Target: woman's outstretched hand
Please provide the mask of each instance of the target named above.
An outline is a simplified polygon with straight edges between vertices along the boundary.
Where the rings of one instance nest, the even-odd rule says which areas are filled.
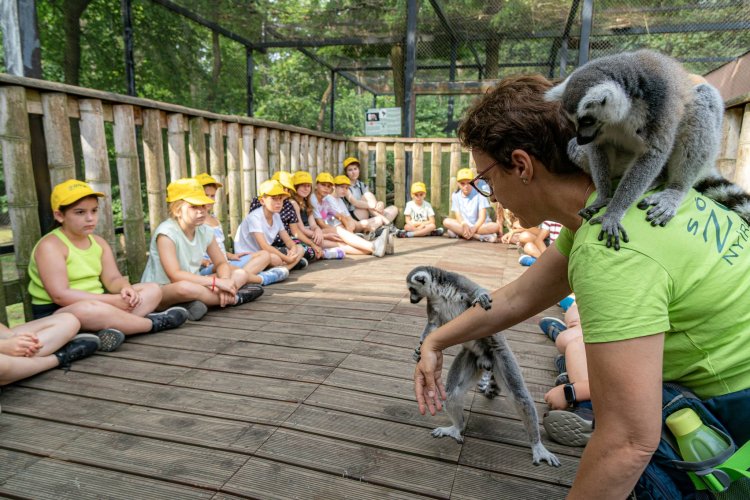
[[[414,386],[415,394],[419,407],[420,414],[424,415],[427,408],[432,416],[438,411],[442,411],[442,401],[446,399],[446,391],[441,379],[443,356],[442,351],[429,349],[426,342],[421,347],[421,358],[415,369],[414,378]]]

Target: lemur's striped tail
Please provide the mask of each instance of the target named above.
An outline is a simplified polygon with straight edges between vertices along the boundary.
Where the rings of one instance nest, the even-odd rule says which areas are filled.
[[[694,187],[697,191],[723,205],[739,214],[746,222],[750,223],[750,195],[739,186],[719,175],[715,175],[706,178],[697,183]]]

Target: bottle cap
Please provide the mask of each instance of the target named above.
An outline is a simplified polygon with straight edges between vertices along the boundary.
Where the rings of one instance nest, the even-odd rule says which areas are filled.
[[[668,416],[666,420],[667,425],[675,437],[680,437],[688,434],[696,430],[703,424],[699,416],[690,408],[684,408]]]

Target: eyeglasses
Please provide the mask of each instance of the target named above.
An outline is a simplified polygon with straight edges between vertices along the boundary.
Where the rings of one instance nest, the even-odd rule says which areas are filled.
[[[469,182],[470,185],[482,195],[486,197],[491,197],[493,194],[493,190],[491,185],[485,177],[488,172],[493,168],[499,164],[499,162],[495,162]]]

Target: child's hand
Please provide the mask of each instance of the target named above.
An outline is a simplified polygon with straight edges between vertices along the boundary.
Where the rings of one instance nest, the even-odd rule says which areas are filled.
[[[131,285],[127,285],[121,289],[120,294],[121,298],[127,303],[130,310],[134,309],[140,305],[142,301],[142,298],[138,292]]]
[[[222,292],[232,295],[233,298],[236,293],[237,289],[235,284],[233,280],[229,278],[215,278],[215,286],[214,293],[221,295]]]
[[[318,246],[322,245],[324,238],[323,232],[320,228],[316,227],[313,231],[312,237],[312,241]]]

